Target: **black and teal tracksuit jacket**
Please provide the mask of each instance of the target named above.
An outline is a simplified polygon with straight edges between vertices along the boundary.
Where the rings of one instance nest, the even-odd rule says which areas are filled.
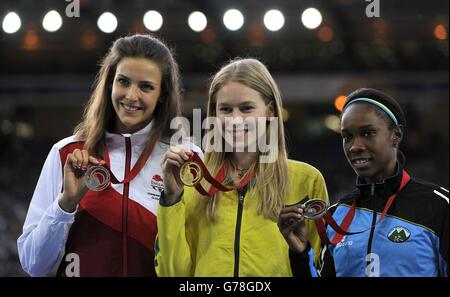
[[[297,253],[290,251],[291,268],[294,276],[313,276],[317,274],[321,276],[421,276],[448,276],[449,246],[449,205],[448,190],[444,188],[417,178],[412,178],[403,190],[399,192],[383,221],[367,232],[346,236],[336,245],[322,245],[317,268],[312,267],[311,252],[309,248],[304,253]],[[329,209],[336,221],[340,225],[355,199],[357,208],[354,219],[348,230],[354,232],[367,229],[377,222],[389,197],[399,190],[403,167],[398,163],[397,168],[397,174],[380,183],[366,184],[362,178],[357,178],[357,189]],[[331,239],[336,233],[331,227],[327,225],[327,235]]]

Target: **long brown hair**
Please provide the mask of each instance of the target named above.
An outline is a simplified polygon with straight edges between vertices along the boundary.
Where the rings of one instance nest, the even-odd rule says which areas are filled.
[[[267,163],[258,162],[256,169],[255,187],[251,190],[250,195],[257,195],[258,199],[258,213],[269,219],[276,221],[283,205],[283,201],[286,195],[289,185],[287,156],[285,144],[285,138],[283,121],[282,116],[282,106],[281,95],[277,86],[271,75],[265,65],[258,60],[249,58],[245,59],[238,58],[231,61],[221,69],[213,76],[209,91],[208,102],[208,117],[216,117],[217,92],[229,82],[237,82],[249,87],[259,92],[267,105],[272,104],[274,115],[278,122],[278,137],[276,143],[272,143],[272,146],[277,146],[269,148],[269,154],[277,154],[271,159],[275,162]],[[223,149],[220,153],[207,148],[205,155],[205,162],[211,172],[216,173],[227,157]],[[218,200],[216,195],[208,198],[206,208],[207,217],[209,221],[216,221],[217,217]],[[270,138],[270,129],[267,129],[266,140]]]
[[[159,65],[162,73],[161,90],[161,96],[154,111],[152,120],[153,124],[152,129],[149,134],[149,142],[153,147],[159,139],[168,143],[171,135],[176,131],[170,129],[170,121],[175,117],[180,115],[180,81],[179,69],[171,51],[163,42],[154,37],[147,35],[134,35],[120,38],[115,41],[101,62],[101,67],[96,77],[94,85],[94,90],[85,108],[82,120],[77,126],[74,131],[77,139],[85,142],[85,148],[92,154],[99,156],[103,147],[103,139],[105,130],[114,128],[112,127],[115,117],[115,112],[111,100],[111,90],[117,66],[121,60],[128,57],[137,58],[145,58],[150,60]]]

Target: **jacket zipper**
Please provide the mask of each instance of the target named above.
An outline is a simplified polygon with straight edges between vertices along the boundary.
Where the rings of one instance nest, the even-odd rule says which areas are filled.
[[[244,200],[245,196],[245,192],[237,190],[238,196],[238,202],[237,219],[236,223],[235,240],[234,248],[235,254],[234,273],[234,277],[238,277],[239,275],[239,267],[240,245],[240,236],[241,226],[243,207]]]
[[[370,194],[371,200],[373,203],[374,204],[372,222],[372,226],[376,223],[377,213],[375,206],[375,184],[371,184]],[[374,232],[375,230],[375,226],[372,228],[371,229],[369,237],[367,251],[367,255],[370,255],[371,253],[372,244]],[[370,257],[369,257],[367,258],[366,259],[366,266],[367,268],[369,264],[370,266]]]
[[[129,183],[123,184],[123,188],[122,215],[122,268],[123,266],[122,273],[123,277],[128,275],[128,233],[128,203],[129,187]],[[125,176],[129,174],[130,170],[131,158],[131,143],[129,137],[125,137],[126,158],[125,161]]]

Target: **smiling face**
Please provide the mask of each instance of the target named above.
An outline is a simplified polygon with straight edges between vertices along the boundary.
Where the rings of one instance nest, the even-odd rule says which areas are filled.
[[[341,120],[341,132],[343,140],[343,148],[347,159],[357,175],[365,179],[367,183],[372,183],[381,181],[385,178],[393,175],[395,170],[398,139],[399,132],[401,140],[401,132],[398,127],[390,130],[386,119],[377,114],[374,107],[366,103],[353,103],[344,110]]]
[[[151,60],[144,58],[132,58],[128,57],[123,59],[118,63],[113,83],[111,99],[116,114],[115,125],[115,132],[120,133],[133,133],[143,128],[152,120],[154,111],[161,93],[161,87],[162,73],[160,67]]]
[[[256,140],[263,135],[265,131],[264,129],[256,129],[258,122],[258,117],[268,117],[273,116],[271,105],[267,105],[259,92],[241,83],[231,81],[227,83],[217,92],[216,99],[216,115],[222,124],[223,129],[225,133],[225,141],[235,148],[238,147],[246,149],[251,146],[256,148]]]

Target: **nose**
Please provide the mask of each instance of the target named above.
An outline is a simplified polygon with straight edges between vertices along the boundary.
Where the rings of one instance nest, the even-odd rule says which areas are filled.
[[[244,120],[239,109],[234,109],[224,118],[225,129],[228,130],[236,129],[242,126],[244,122]]]
[[[243,123],[244,119],[242,116],[242,115],[238,108],[233,108],[233,110],[225,116],[225,123],[234,125]]]
[[[139,93],[138,87],[132,84],[128,89],[126,93],[126,99],[131,100],[137,100],[138,98],[138,91]]]
[[[364,146],[363,142],[360,137],[355,137],[349,149],[351,153],[358,153],[364,150],[365,147]]]
[[[245,119],[243,115],[242,114],[241,110],[238,108],[233,108],[233,112],[231,114],[232,120],[234,124],[241,124],[243,123]]]
[[[231,115],[233,119],[233,122],[242,122],[243,118],[242,117],[241,110],[240,112],[239,108],[233,108],[232,114]]]

